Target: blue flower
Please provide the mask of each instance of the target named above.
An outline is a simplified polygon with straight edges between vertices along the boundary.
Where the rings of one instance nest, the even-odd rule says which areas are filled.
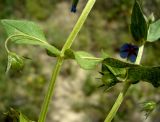
[[[71,12],[75,13],[77,10],[76,11],[76,6],[74,5],[72,5],[71,10]]]
[[[122,58],[126,58],[130,60],[131,62],[135,62],[136,60],[137,55],[138,53],[139,47],[131,44],[127,44],[127,43],[123,45],[120,49],[120,55]]]
[[[71,12],[75,13],[77,10],[77,5],[79,1],[80,0],[73,0],[72,7],[71,8]]]

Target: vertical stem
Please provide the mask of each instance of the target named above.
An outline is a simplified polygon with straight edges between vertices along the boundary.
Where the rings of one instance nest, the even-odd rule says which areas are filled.
[[[122,103],[126,93],[127,93],[128,90],[131,85],[129,82],[125,82],[123,89],[119,94],[118,98],[116,100],[112,108],[106,118],[104,122],[111,122],[114,117],[116,114],[121,104]],[[139,50],[135,64],[140,64],[141,59],[142,57],[144,46],[143,44],[139,49]]]
[[[93,6],[96,0],[89,0],[80,17],[77,22],[68,38],[61,51],[61,55],[58,57],[57,62],[54,69],[53,70],[51,80],[49,84],[49,88],[48,89],[42,105],[41,111],[40,113],[38,122],[45,122],[46,117],[48,110],[49,104],[53,94],[55,85],[56,79],[60,71],[62,63],[63,63],[64,59],[63,57],[64,57],[65,50],[70,48],[74,40],[81,28],[85,21]]]
[[[50,101],[53,94],[54,89],[55,85],[56,79],[60,71],[61,66],[63,62],[63,58],[59,57],[57,60],[57,62],[53,70],[53,72],[50,83],[49,84],[49,85],[46,95],[44,99],[44,101],[42,105],[41,111],[38,122],[45,122],[46,116],[47,114]]]

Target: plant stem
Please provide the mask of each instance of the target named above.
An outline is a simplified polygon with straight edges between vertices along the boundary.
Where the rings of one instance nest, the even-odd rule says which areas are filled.
[[[16,35],[12,35],[7,38],[5,42],[5,48],[8,54],[10,52],[7,46],[7,45],[9,41],[10,40],[15,37],[19,37],[20,35],[21,39],[24,38],[24,39],[27,38],[25,39],[36,40],[40,42],[40,43],[36,45],[40,45],[44,47],[47,47],[51,50],[55,50],[53,51],[57,54],[55,55],[59,55],[60,53],[60,51],[59,50],[48,43],[46,42],[48,41],[38,39],[38,38],[28,35],[24,34],[14,34]],[[40,44],[41,43],[43,44]]]
[[[80,30],[86,19],[88,15],[96,1],[97,0],[89,0],[81,15],[78,20],[75,26],[74,27],[73,31],[72,31],[63,47],[62,52],[63,55],[65,51],[65,50],[70,48],[75,38]]]
[[[56,66],[55,67],[52,73],[51,81],[50,81],[48,90],[47,91],[46,95],[44,99],[44,101],[42,105],[41,111],[40,113],[38,122],[45,122],[46,117],[48,110],[49,104],[52,97],[54,91],[55,83],[57,77],[60,71],[61,67],[62,64],[64,60],[64,56],[65,50],[69,49],[71,46],[74,40],[81,28],[85,21],[93,6],[96,0],[89,0],[80,17],[77,22],[68,38],[61,51],[61,53],[57,60]]]
[[[119,93],[119,95],[114,104],[112,108],[106,118],[104,122],[111,122],[114,117],[116,114],[121,104],[122,103],[125,96],[128,90],[131,85],[131,83],[126,81],[124,84],[123,90]],[[139,49],[139,50],[135,64],[140,64],[141,59],[142,57],[144,46],[143,44]]]

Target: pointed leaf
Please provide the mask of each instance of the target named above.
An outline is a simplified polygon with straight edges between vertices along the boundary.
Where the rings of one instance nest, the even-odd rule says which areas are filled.
[[[74,53],[75,57],[75,58],[77,62],[81,67],[82,68],[87,70],[94,69],[96,65],[102,61],[104,59],[94,57],[94,56],[86,52],[82,51],[79,51]]]
[[[2,24],[4,27],[8,35],[9,36],[17,34],[21,34],[28,35],[32,37],[34,37],[40,40],[45,41],[46,41],[46,39],[41,29],[34,23],[29,21],[21,20],[11,20],[3,19],[5,20],[1,20]],[[23,39],[17,38],[12,40],[17,42],[15,43],[34,43],[32,44],[40,43],[38,41],[36,42],[31,41],[27,39]]]
[[[135,3],[133,7],[131,18],[131,23],[130,27],[131,33],[135,41],[140,42],[138,41],[146,40],[147,36],[148,29],[146,20],[145,19],[145,18],[139,3],[137,2],[139,1],[135,1]]]
[[[155,22],[151,24],[150,24],[148,33],[147,40],[149,42],[153,42],[158,40],[159,38],[160,40],[160,20],[159,20]]]
[[[11,20],[3,19],[5,20],[1,20],[1,22],[5,29],[9,37],[13,36],[12,37],[11,40],[15,43],[19,44],[23,44],[38,45],[43,47],[44,48],[45,48],[51,52],[56,55],[59,55],[60,53],[60,52],[56,47],[52,46],[51,45],[47,43],[46,39],[41,29],[34,23],[29,21],[21,20]]]
[[[135,67],[129,68],[128,73],[128,80],[133,81],[138,81],[140,80],[145,81],[150,83],[155,87],[159,87],[160,85],[160,67],[153,67],[139,66],[140,67]]]
[[[29,119],[20,112],[19,118],[19,122],[35,122],[30,120]]]
[[[160,66],[156,67],[152,67],[137,65],[124,62],[121,61],[117,59],[109,58],[107,58],[103,60],[103,63],[105,67],[102,67],[102,72],[104,75],[106,71],[107,73],[108,71],[108,66],[110,66],[109,71],[110,69],[110,73],[111,71],[112,73],[117,79],[121,78],[122,79],[124,78],[125,80],[125,76],[127,76],[126,78],[133,83],[139,83],[136,81],[145,81],[150,83],[155,87],[159,87],[160,85]],[[127,72],[125,73],[125,70]],[[126,74],[127,74],[128,75],[124,75]],[[107,68],[105,68],[106,66]]]
[[[106,58],[103,60],[103,64],[105,64],[112,67],[121,68],[134,67],[139,66],[131,63],[128,63],[121,61],[117,59],[111,58]]]

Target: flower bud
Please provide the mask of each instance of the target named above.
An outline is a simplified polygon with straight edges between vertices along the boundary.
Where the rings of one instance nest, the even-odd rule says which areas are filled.
[[[73,0],[71,10],[71,12],[75,13],[77,10],[77,5],[79,1],[80,0]]]
[[[7,71],[5,72],[8,72],[10,68],[14,69],[15,70],[21,70],[24,66],[24,60],[23,62],[24,58],[20,56],[19,57],[16,53],[10,52],[8,54],[8,62]]]
[[[146,112],[145,117],[146,115],[146,118],[150,115],[151,111],[152,113],[155,108],[156,108],[157,104],[157,103],[153,101],[148,101],[150,102],[144,102],[142,105],[142,111]]]

